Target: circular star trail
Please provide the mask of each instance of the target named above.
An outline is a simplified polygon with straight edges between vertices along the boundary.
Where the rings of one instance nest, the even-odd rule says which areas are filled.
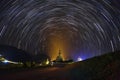
[[[69,58],[73,58],[74,59],[78,56],[85,58],[93,57],[98,55],[102,55],[103,53],[110,52],[118,50],[120,50],[120,12],[119,5],[120,1],[118,0],[1,0],[0,3],[0,44],[10,45],[18,48],[27,51],[32,54],[36,54],[43,53],[48,54],[53,60],[58,55],[58,51],[60,50],[62,51],[62,55],[65,59]]]

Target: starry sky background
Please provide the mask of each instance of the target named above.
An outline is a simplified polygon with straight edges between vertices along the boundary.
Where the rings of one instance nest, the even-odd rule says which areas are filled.
[[[76,58],[80,56],[84,59],[104,54],[104,53],[113,51],[120,50],[120,0],[0,0],[0,44],[3,44],[13,46],[26,51],[30,53],[31,54],[38,54],[43,53],[49,55],[54,60],[59,50],[59,48],[62,52],[62,54],[65,59],[70,58],[76,59]]]

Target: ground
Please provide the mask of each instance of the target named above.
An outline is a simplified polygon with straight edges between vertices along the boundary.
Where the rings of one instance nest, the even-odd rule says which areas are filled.
[[[72,64],[68,64],[64,66],[60,67],[55,66],[57,67],[51,66],[53,67],[40,68],[28,69],[24,69],[17,71],[12,71],[11,69],[9,73],[9,70],[6,74],[5,71],[3,75],[1,72],[0,79],[1,80],[28,80],[26,79],[33,80],[120,80],[120,52],[114,52],[116,53],[112,53],[106,54],[102,56],[96,57],[83,61],[77,62]]]

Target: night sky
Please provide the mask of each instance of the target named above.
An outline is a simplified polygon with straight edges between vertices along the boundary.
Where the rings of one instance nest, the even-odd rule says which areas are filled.
[[[63,59],[72,58],[75,60],[77,57],[81,57],[84,59],[100,55],[107,52],[111,52],[113,51],[120,50],[120,0],[0,0],[0,44],[3,44],[13,46],[26,51],[30,53],[31,54],[38,54],[43,53],[48,55],[53,59],[55,59],[58,54],[59,48],[62,52]]]

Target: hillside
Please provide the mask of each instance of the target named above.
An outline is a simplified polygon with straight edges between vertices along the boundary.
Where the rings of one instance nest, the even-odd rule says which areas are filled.
[[[79,62],[66,66],[65,68],[60,71],[62,71],[61,74],[64,75],[64,74],[66,75],[67,73],[68,79],[73,80],[120,80],[120,75],[119,77],[120,73],[120,53],[118,50],[117,52],[111,53],[106,54],[101,56],[92,58],[84,61],[83,62]]]
[[[12,73],[4,75],[1,76],[1,80],[27,80],[25,79],[34,80],[120,80],[120,51],[117,51],[117,52],[105,54],[105,55],[100,56],[85,60],[85,61],[78,62],[71,64],[69,64],[64,67],[50,67],[44,68],[40,69],[42,68],[31,69],[27,71],[24,71]]]

